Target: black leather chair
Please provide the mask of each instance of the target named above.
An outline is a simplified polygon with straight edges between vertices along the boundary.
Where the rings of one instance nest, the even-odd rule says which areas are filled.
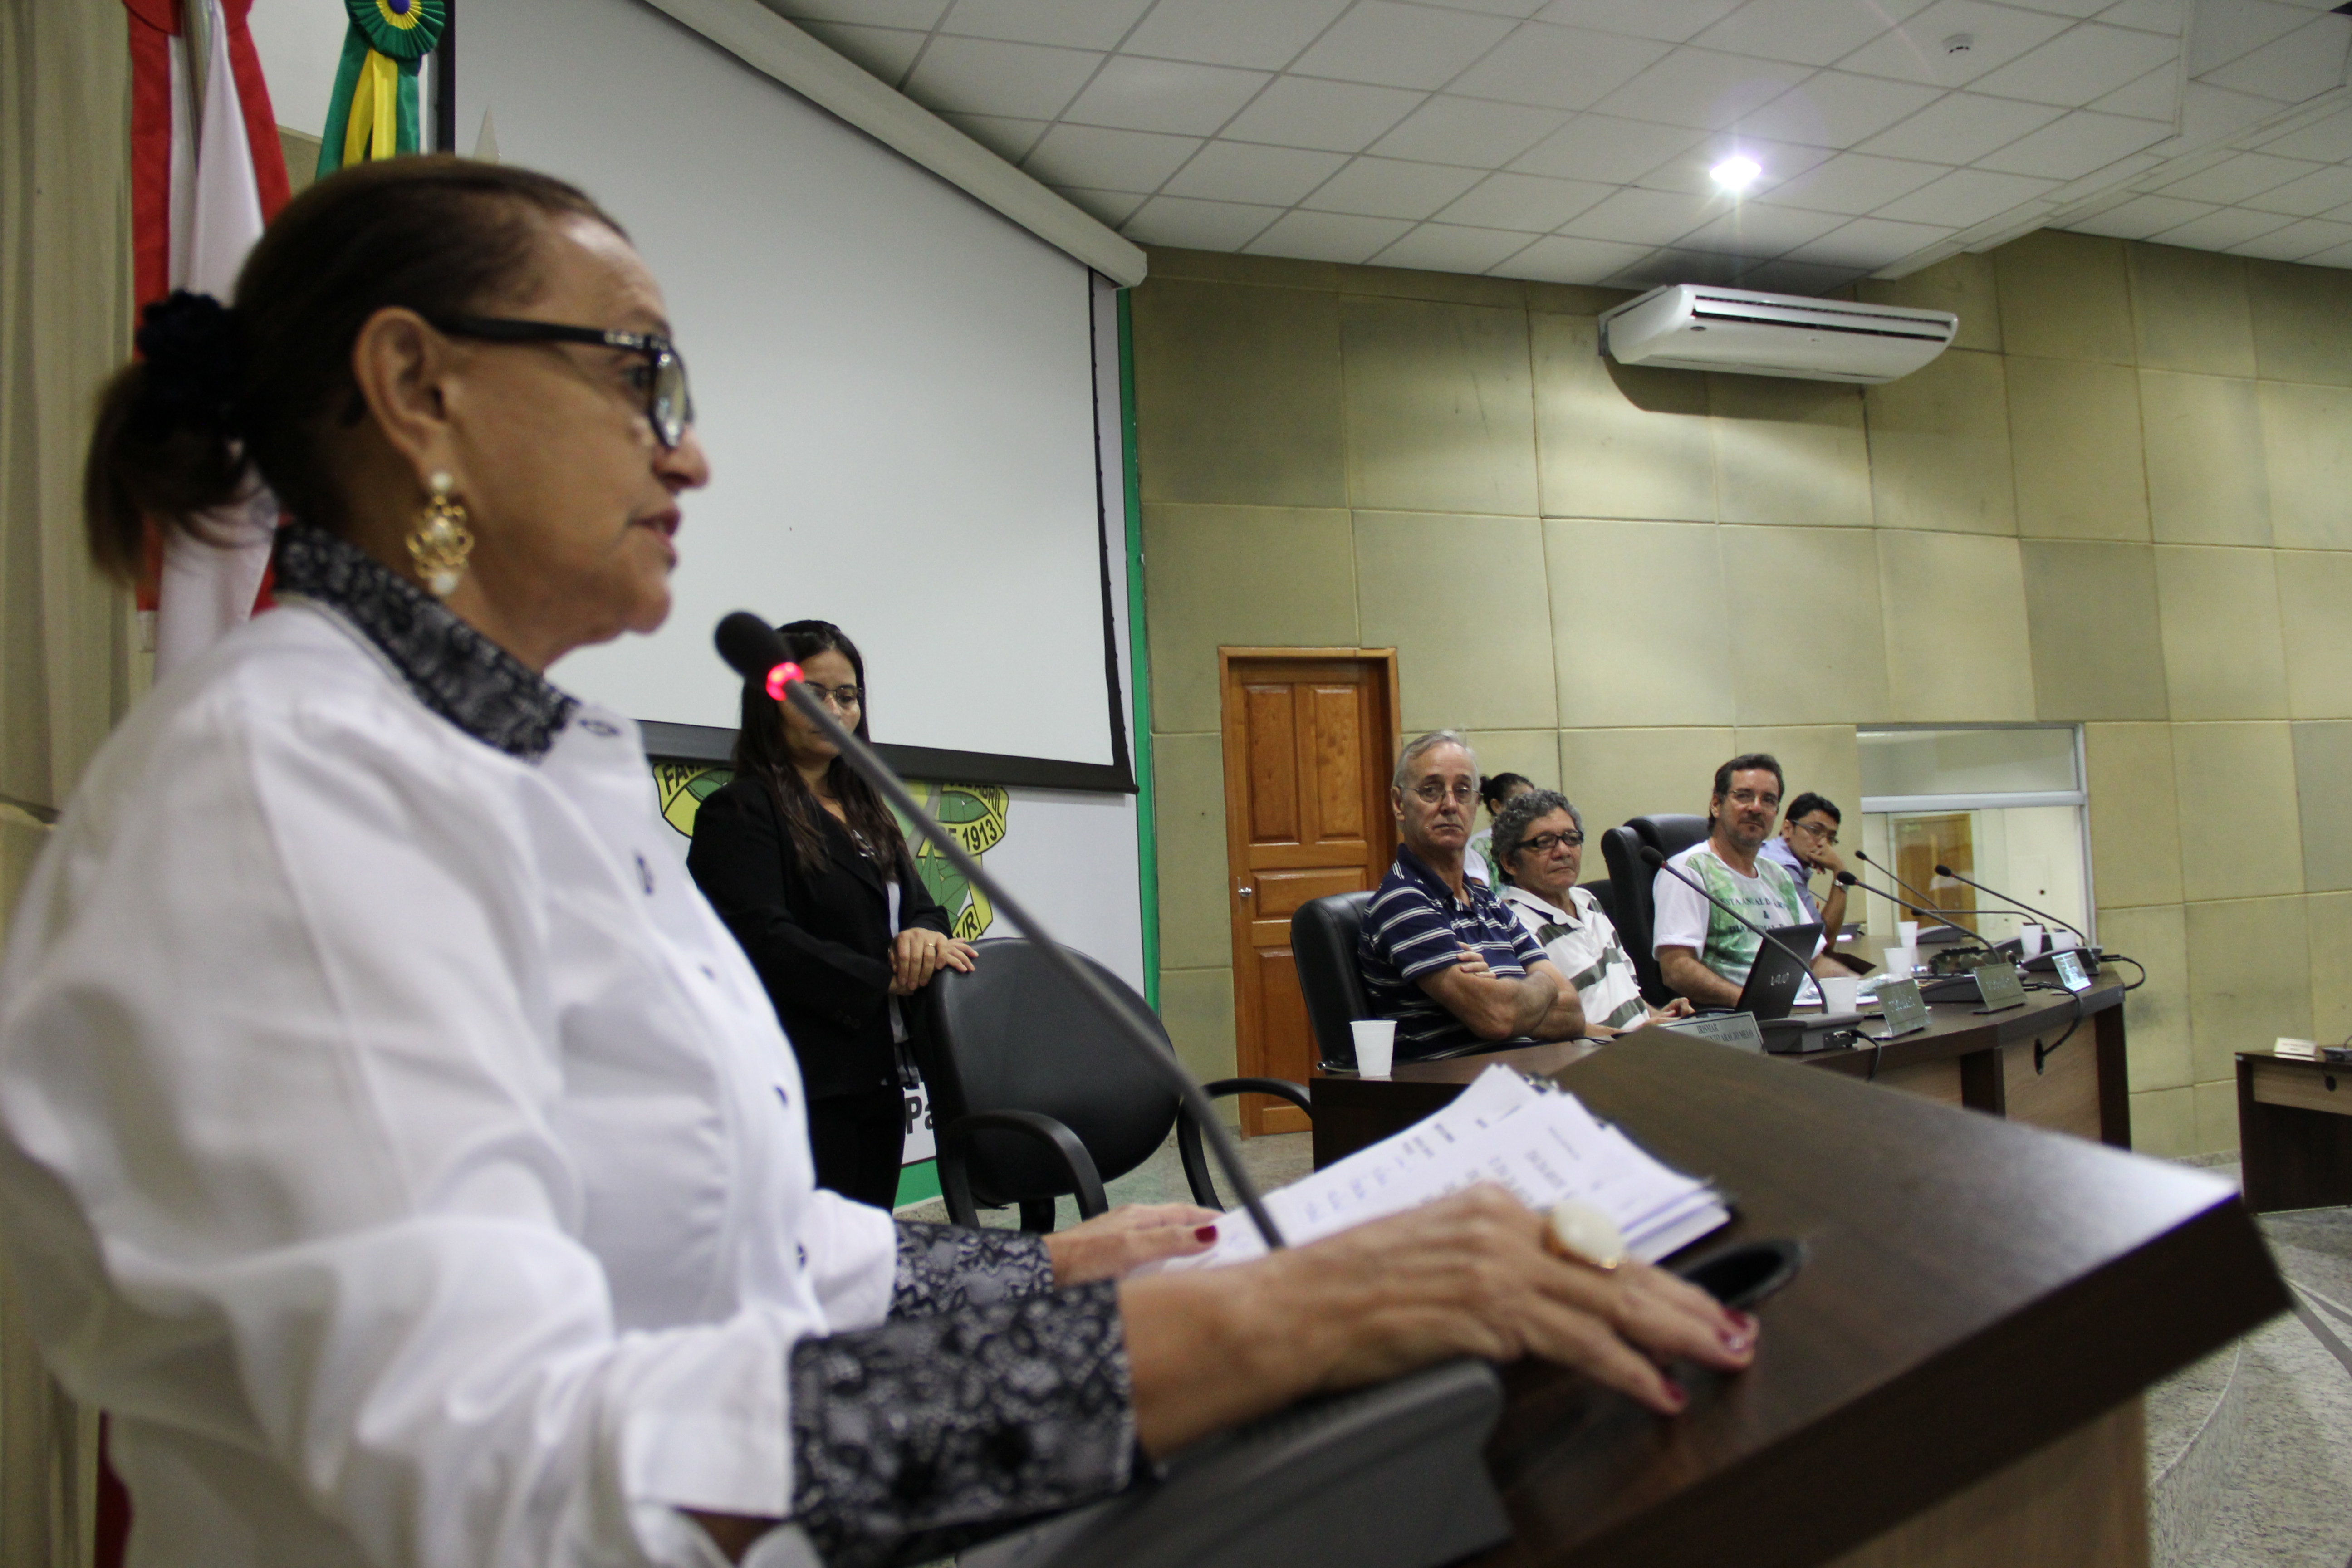
[[[1660,814],[1633,817],[1621,826],[1610,828],[1602,836],[1603,854],[1614,889],[1616,909],[1610,913],[1635,968],[1642,993],[1653,1005],[1663,1005],[1675,994],[1662,981],[1655,960],[1654,889],[1656,873],[1644,864],[1638,852],[1644,845],[1669,858],[1706,838],[1707,826],[1705,816],[1683,814]]]
[[[1581,889],[1591,894],[1602,913],[1610,918],[1612,924],[1617,923],[1618,902],[1613,881],[1606,878],[1598,881],[1580,883]]]
[[[1018,1206],[1024,1230],[1051,1231],[1056,1197],[1074,1194],[1082,1218],[1107,1209],[1103,1184],[1138,1168],[1178,1129],[1180,1155],[1195,1202],[1221,1208],[1198,1131],[1170,1082],[1115,1034],[1092,1000],[1068,984],[1026,938],[982,941],[973,973],[940,970],[926,991],[929,1028],[917,1035],[917,1055],[930,1097],[942,1193],[952,1222],[976,1226],[979,1207]],[[1073,954],[1108,984],[1160,1048],[1174,1055],[1164,1028],[1140,995],[1090,957]],[[1253,1091],[1280,1098],[1313,1115],[1306,1087],[1272,1079],[1231,1079],[1205,1086],[1213,1098]]]
[[[1293,912],[1291,930],[1294,963],[1320,1060],[1328,1065],[1352,1067],[1355,1060],[1350,1022],[1373,1016],[1357,962],[1357,942],[1366,910],[1375,894],[1368,889],[1309,900]]]

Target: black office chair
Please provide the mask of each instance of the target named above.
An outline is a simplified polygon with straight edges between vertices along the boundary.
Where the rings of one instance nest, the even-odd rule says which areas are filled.
[[[1358,890],[1308,900],[1293,913],[1291,926],[1292,951],[1296,971],[1320,1060],[1327,1065],[1353,1067],[1355,1059],[1350,1022],[1374,1017],[1358,964],[1357,945],[1364,914],[1375,893],[1371,890]]]
[[[1177,1127],[1181,1158],[1194,1201],[1221,1208],[1198,1131],[1170,1082],[1118,1037],[1090,999],[1069,985],[1026,938],[982,941],[971,974],[941,969],[927,989],[929,1029],[917,1034],[917,1056],[930,1096],[942,1194],[953,1223],[976,1226],[979,1207],[1018,1206],[1023,1230],[1052,1231],[1055,1198],[1074,1194],[1083,1219],[1106,1212],[1104,1184],[1140,1166]],[[1276,1096],[1313,1115],[1308,1089],[1286,1080],[1251,1078],[1219,1080],[1205,1087],[1212,1098],[1247,1092]],[[1073,953],[1111,988],[1161,1049],[1173,1053],[1161,1022],[1132,988],[1089,957]]]
[[[1614,924],[1618,921],[1618,903],[1613,881],[1606,879],[1598,881],[1580,883],[1581,889],[1592,896],[1601,911]]]
[[[1663,983],[1655,960],[1654,889],[1656,874],[1642,861],[1639,851],[1645,845],[1669,858],[1707,837],[1706,818],[1686,814],[1660,814],[1632,818],[1622,826],[1608,829],[1602,836],[1602,850],[1615,892],[1612,919],[1634,965],[1643,995],[1655,1005],[1664,1005],[1675,994]]]

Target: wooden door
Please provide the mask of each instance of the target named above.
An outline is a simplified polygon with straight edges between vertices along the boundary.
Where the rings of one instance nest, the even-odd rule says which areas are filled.
[[[1307,1081],[1317,1056],[1290,947],[1289,918],[1303,903],[1321,896],[1377,887],[1393,858],[1395,837],[1387,795],[1400,735],[1394,650],[1224,648],[1220,651],[1229,892],[1235,989],[1237,1058],[1240,1074]],[[1305,1116],[1281,1102],[1249,1095],[1241,1105],[1244,1135],[1307,1130]]]
[[[1960,813],[1895,816],[1890,822],[1898,875],[1926,896],[1919,901],[1948,913],[1955,923],[1971,931],[1979,930],[1979,916],[1958,912],[1975,908],[1975,890],[1963,884],[1937,877],[1933,868],[1941,863],[1964,875],[1974,877],[1971,813]]]

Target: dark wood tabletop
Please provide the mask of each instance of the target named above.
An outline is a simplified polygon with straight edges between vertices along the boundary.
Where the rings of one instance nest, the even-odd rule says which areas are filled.
[[[2053,1440],[2284,1308],[2284,1290],[2231,1185],[2200,1172],[1999,1119],[1975,1114],[1665,1033],[1631,1048],[1544,1047],[1514,1055],[1524,1063],[1555,1052],[1550,1076],[1671,1165],[1712,1178],[1736,1203],[1734,1226],[1690,1249],[1695,1257],[1745,1238],[1795,1237],[1810,1255],[1799,1278],[1759,1310],[1765,1326],[1756,1365],[1727,1380],[1682,1368],[1693,1407],[1669,1422],[1552,1369],[1513,1369],[1511,1405],[1488,1452],[1517,1529],[1514,1542],[1485,1560],[1495,1567],[1726,1563],[1763,1568],[1820,1563]]]

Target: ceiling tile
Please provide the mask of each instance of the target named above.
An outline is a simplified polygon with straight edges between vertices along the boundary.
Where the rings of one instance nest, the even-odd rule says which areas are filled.
[[[2104,8],[2109,0],[2001,0],[2005,4],[2019,5],[2024,8],[2078,19],[2093,16]]]
[[[2352,23],[2319,17],[2277,4],[2242,4],[2200,6],[2189,37],[2189,70],[2192,77],[2214,80],[2223,86],[2292,101],[2296,98],[2269,90],[2264,84],[2296,68],[2281,55],[2309,54],[2326,48],[2321,37],[2332,38],[2338,57],[2333,68],[2340,72],[2344,31]]]
[[[2169,123],[2099,114],[2089,110],[2071,110],[2054,122],[1976,161],[1977,167],[2008,174],[2037,175],[2062,182],[2079,178],[2172,135]]]
[[[1705,47],[1747,56],[1820,66],[1830,64],[1884,33],[1892,24],[1922,8],[1927,0],[1752,0],[1691,40]]]
[[[1115,227],[1125,221],[1149,198],[1145,194],[1106,192],[1070,187],[1055,187],[1058,194],[1107,226]]]
[[[1717,133],[1643,174],[1637,183],[1644,188],[1715,195],[1720,191],[1710,172],[1727,157],[1743,154],[1758,163],[1762,172],[1743,195],[1751,201],[1837,155],[1832,149],[1773,142],[1728,133]]]
[[[1813,170],[1779,186],[1758,198],[1769,204],[1856,216],[1872,212],[1944,176],[1949,171],[1942,165],[1884,158],[1850,152],[1831,159]]]
[[[2058,118],[2063,110],[1984,97],[1970,93],[1949,93],[1912,118],[1862,143],[1860,151],[1882,155],[1964,163],[1972,162]]]
[[[1958,170],[1876,211],[1876,216],[1900,220],[1967,227],[2012,210],[2055,186],[2055,181],[1974,169]]]
[[[1302,205],[1317,211],[1412,220],[1427,218],[1467,191],[1482,177],[1476,170],[1360,156],[1303,200]]]
[[[2180,37],[2186,29],[2189,0],[2116,0],[2096,14],[2099,19],[2111,25],[2135,27]]]
[[[1371,259],[1379,265],[1471,274],[1481,273],[1524,249],[1530,243],[1530,235],[1516,232],[1427,223],[1418,226]]]
[[[1163,187],[1167,195],[1286,206],[1294,204],[1337,171],[1347,160],[1345,154],[1218,141],[1209,142]]]
[[[1710,130],[1726,128],[1775,99],[1811,73],[1808,68],[1686,47],[1678,47],[1597,105],[1604,112]]]
[[[1742,259],[1719,253],[1688,252],[1668,248],[1653,251],[1649,256],[1612,276],[1607,282],[1613,287],[1643,289],[1667,284],[1694,283],[1728,285],[1736,283],[1748,266]]]
[[[1758,260],[1781,255],[1843,226],[1849,220],[1839,215],[1745,204],[1677,239],[1679,248],[1724,252]]]
[[[931,29],[947,11],[949,0],[779,0],[773,8],[795,22],[814,19],[923,30]]]
[[[2315,173],[2243,199],[2245,205],[2258,209],[2305,217],[2320,216],[2352,202],[2352,164],[2324,167]]]
[[[1113,49],[1148,7],[1151,0],[956,0],[939,26],[943,34],[1103,50]]]
[[[2304,219],[2253,239],[2229,247],[2231,253],[2284,261],[2295,261],[2352,243],[2352,222]]]
[[[945,113],[940,117],[1003,158],[1017,164],[1028,153],[1048,127],[1047,121],[960,113]]]
[[[2352,246],[2343,246],[2303,258],[2305,265],[2326,266],[2339,268],[2352,268]]]
[[[2202,250],[2224,250],[2290,226],[2293,218],[2242,207],[2223,207],[2171,229],[2161,231],[2151,237],[2158,243]]]
[[[1651,247],[1617,242],[1556,236],[1539,239],[1490,269],[1494,275],[1561,283],[1593,284],[1644,257]]]
[[[1202,144],[1198,139],[1112,129],[1056,125],[1047,132],[1022,165],[1025,172],[1049,184],[1109,190],[1153,192]]]
[[[1724,211],[1728,205],[1724,199],[1675,194],[1621,189],[1575,218],[1565,227],[1576,237],[1654,246],[1673,242]]]
[[[1349,0],[1160,0],[1121,47],[1123,53],[1234,67],[1278,69],[1286,66],[1345,9]]]
[[[1847,149],[1926,107],[1942,94],[1939,89],[1829,70],[1815,75],[1767,105],[1741,118],[1737,129],[1764,137]]]
[[[1873,217],[1853,219],[1825,236],[1790,253],[1792,258],[1874,270],[1935,245],[1958,231],[1949,227],[1898,222]]]
[[[1533,21],[1517,28],[1490,53],[1447,86],[1449,93],[1572,110],[1587,108],[1664,56],[1671,47],[1655,41]]]
[[[2141,195],[2086,217],[2069,221],[2064,226],[2072,231],[2123,238],[2143,238],[2217,209],[2210,205],[2188,202],[2162,196]]]
[[[2240,153],[2212,166],[2171,182],[2154,184],[2162,194],[2181,199],[2227,204],[2242,202],[2322,171],[2322,166],[2310,162],[2279,157],[2261,153]],[[2314,213],[2324,211],[2351,195],[2310,209]],[[2276,209],[2293,214],[2294,207]]]
[[[1121,226],[1120,232],[1129,238],[1142,243],[1233,252],[1281,215],[1277,208],[1156,195]]]
[[[2154,34],[2086,23],[2074,27],[1972,83],[1978,92],[2076,108],[2133,81],[2178,58],[2178,41]]]
[[[2352,110],[2343,110],[2329,117],[2261,144],[2261,151],[2277,155],[2305,158],[2329,163],[2352,162]]]
[[[2180,83],[2177,60],[2151,70],[2137,80],[2093,101],[2090,106],[2102,111],[2136,117],[2170,121],[2175,117],[2179,102]]]
[[[1114,56],[1064,112],[1063,118],[1072,122],[1132,130],[1200,135],[1213,134],[1271,79],[1266,74],[1227,68]]]
[[[1220,133],[1226,139],[1350,153],[1362,150],[1426,99],[1425,92],[1284,76],[1276,79]]]
[[[1597,183],[1556,179],[1505,173],[1494,174],[1436,215],[1447,224],[1540,234],[1556,229],[1611,194],[1613,187]]]
[[[1838,63],[1849,70],[1949,87],[1969,84],[2059,34],[2070,24],[2063,17],[1970,0],[1939,0]],[[1950,52],[1946,41],[1963,35],[1972,41],[1965,52]]]
[[[1512,29],[1504,18],[1395,4],[1391,0],[1361,0],[1302,55],[1291,68],[1298,74],[1395,87],[1433,89],[1444,84],[1484,54]]]
[[[801,24],[806,32],[883,82],[896,86],[919,52],[927,34],[919,31],[810,21]]]
[[[1442,95],[1434,96],[1395,127],[1370,150],[1384,155],[1494,169],[1508,163],[1563,125],[1569,117],[1566,111]]]
[[[1670,42],[1683,42],[1737,8],[1743,0],[1559,0],[1538,15],[1540,19]]]
[[[1552,0],[1417,0],[1421,4],[1520,19],[1530,17],[1549,5]]]
[[[1628,184],[1702,140],[1697,131],[1587,112],[1511,163],[1514,171]]]
[[[1402,236],[1411,226],[1399,220],[1293,210],[1243,248],[1247,253],[1347,263],[1362,263]]]
[[[1762,263],[1742,273],[1738,282],[1744,288],[1779,293],[1820,297],[1863,276],[1865,269],[1853,266],[1812,263],[1788,257]]]
[[[932,111],[957,111],[1051,120],[1079,90],[1104,58],[1097,54],[1024,44],[936,37],[905,85],[905,91]]]

